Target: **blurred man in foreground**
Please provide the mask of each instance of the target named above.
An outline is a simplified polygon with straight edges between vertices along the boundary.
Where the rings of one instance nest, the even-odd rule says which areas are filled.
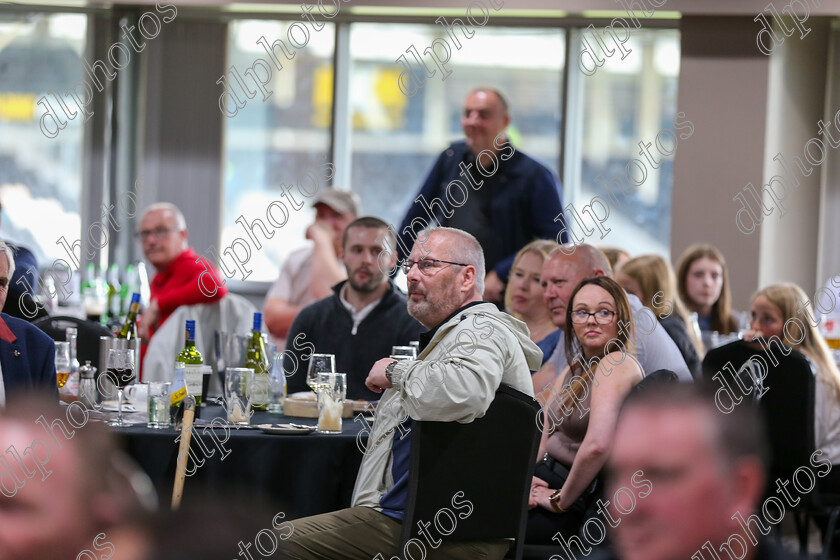
[[[633,488],[634,474],[641,470],[649,485],[647,494],[640,495],[626,514],[615,513],[613,537],[615,552],[592,555],[593,560],[619,559],[624,560],[781,560],[795,557],[764,537],[781,518],[768,505],[769,498],[760,506],[766,479],[763,461],[762,430],[755,410],[745,406],[737,407],[729,414],[723,414],[716,408],[712,391],[688,384],[675,383],[655,387],[633,394],[629,397],[619,418],[612,453],[607,465],[609,481],[605,496],[612,497],[623,488]],[[629,500],[621,498],[625,509]]]
[[[83,425],[86,419],[85,409],[77,405],[69,412],[56,405],[52,399],[27,398],[12,404],[0,413],[0,440],[5,451],[0,458],[0,560],[74,560],[78,558],[108,558],[116,552],[107,535],[125,519],[129,511],[139,509],[140,502],[117,467],[118,461],[111,436],[102,424]],[[115,558],[122,558],[117,550]]]

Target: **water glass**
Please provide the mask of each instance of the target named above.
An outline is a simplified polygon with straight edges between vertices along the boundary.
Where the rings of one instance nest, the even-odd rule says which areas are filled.
[[[347,376],[343,373],[328,373],[319,375],[318,386],[323,387],[318,393],[318,408],[319,412],[317,430],[321,433],[342,433],[342,416],[346,394],[347,382]]]
[[[393,346],[390,357],[397,360],[415,360],[417,356],[417,349],[413,346]]]
[[[150,382],[148,385],[148,418],[147,427],[159,429],[167,428],[171,425],[170,418],[170,400],[171,382]]]
[[[225,373],[225,384],[224,388],[225,402],[225,408],[227,412],[227,418],[229,422],[241,425],[249,425],[252,412],[252,402],[249,396],[248,386],[254,383],[254,368],[236,368],[228,367]]]
[[[273,353],[272,368],[269,377],[269,401],[267,409],[269,413],[284,414],[284,407],[287,390],[287,384],[283,366],[284,353]]]

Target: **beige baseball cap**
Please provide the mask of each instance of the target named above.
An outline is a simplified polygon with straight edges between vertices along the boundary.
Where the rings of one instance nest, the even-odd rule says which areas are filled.
[[[337,212],[342,213],[352,212],[357,216],[361,214],[361,203],[358,195],[350,191],[333,188],[328,188],[321,191],[311,204],[314,206],[318,204],[325,204]]]

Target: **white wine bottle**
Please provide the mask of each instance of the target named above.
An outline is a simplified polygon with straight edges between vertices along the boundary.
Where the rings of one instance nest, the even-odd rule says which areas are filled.
[[[266,411],[268,406],[270,393],[269,375],[271,370],[261,334],[262,320],[262,313],[254,312],[253,328],[247,349],[245,361],[241,367],[254,369],[254,379],[253,386],[246,389],[248,396],[252,403],[252,409]]]

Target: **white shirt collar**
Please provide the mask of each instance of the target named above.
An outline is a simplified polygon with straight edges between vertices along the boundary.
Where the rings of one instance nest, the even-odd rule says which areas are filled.
[[[342,287],[339,293],[339,298],[342,304],[350,314],[354,322],[351,335],[355,335],[359,324],[370,314],[377,304],[381,301],[381,297],[367,305],[357,312],[355,307],[346,300],[345,295],[347,287],[347,282]]]

